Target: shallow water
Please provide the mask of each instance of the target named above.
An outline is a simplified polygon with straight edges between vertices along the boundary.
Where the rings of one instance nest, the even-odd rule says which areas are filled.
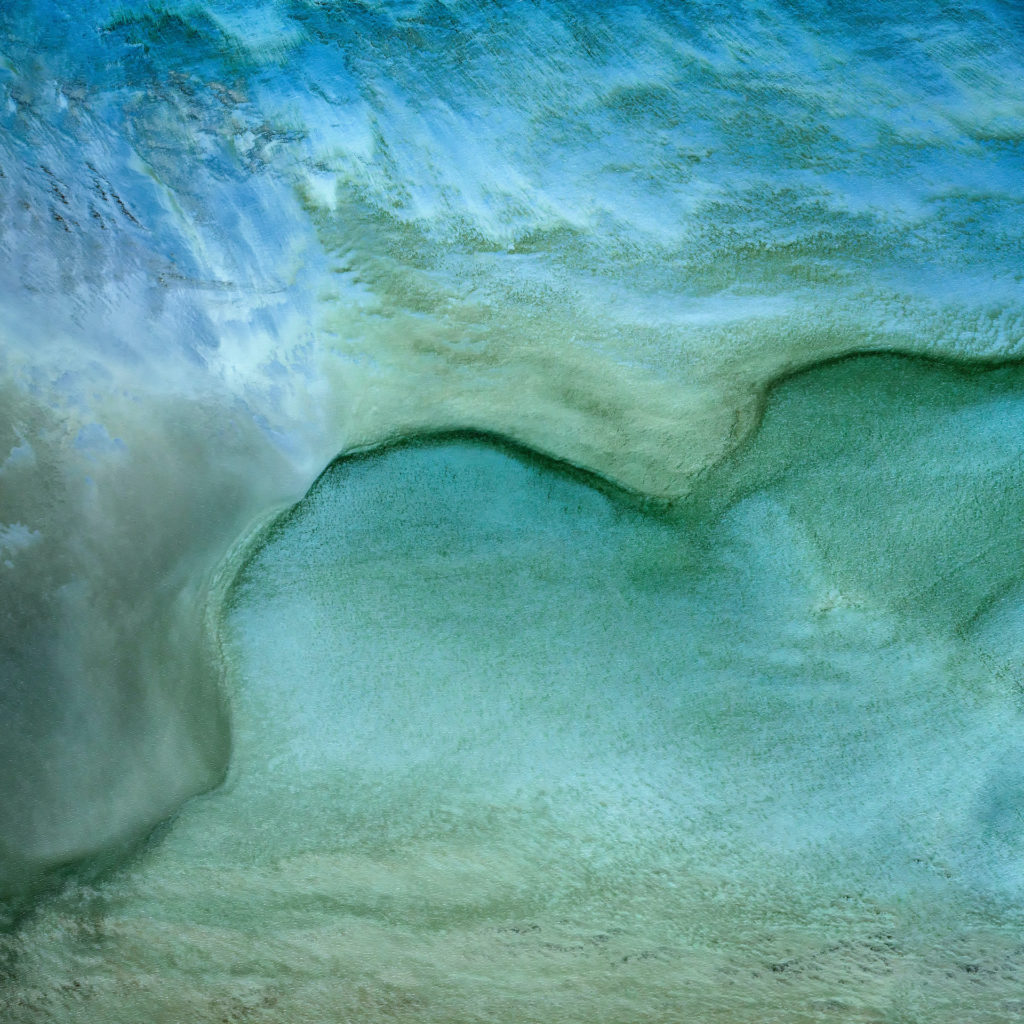
[[[1021,677],[1024,525],[1017,510],[1024,442],[1024,377],[1019,369],[969,370],[873,356],[812,370],[775,390],[761,432],[685,503],[653,505],[576,471],[481,435],[443,435],[336,462],[300,503],[255,537],[224,603],[222,639],[231,670],[234,751],[227,785],[188,804],[131,864],[92,885],[72,885],[39,908],[6,943],[5,1021],[259,1021],[1008,1021],[1024,1013],[1024,877]]]
[[[113,862],[188,797],[219,783],[229,767],[229,732],[203,615],[215,567],[253,520],[297,499],[338,452],[455,427],[496,433],[655,498],[680,499],[756,430],[767,388],[793,372],[849,352],[898,351],[979,364],[1024,354],[1020,240],[1024,233],[1024,19],[1018,2],[928,0],[635,2],[404,0],[6,0],[0,4],[0,877],[0,927],[66,874]],[[912,566],[958,557],[922,518],[912,536],[857,513],[837,516],[879,561]],[[831,541],[823,563],[859,588],[856,560]],[[807,479],[811,516],[830,505],[828,481]],[[945,492],[931,506],[943,523]]]

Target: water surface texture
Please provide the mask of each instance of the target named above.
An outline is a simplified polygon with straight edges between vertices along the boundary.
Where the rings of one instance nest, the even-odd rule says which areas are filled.
[[[877,1015],[910,1021],[1018,1015],[1015,924],[1021,875],[1019,389],[1024,339],[1024,7],[1008,0],[585,2],[569,0],[5,0],[0,5],[0,926],[8,952],[1,1017],[54,1020],[557,1019],[642,1021]]]
[[[793,380],[775,394],[758,440],[721,470],[708,493],[668,511],[492,438],[448,434],[337,461],[302,501],[258,535],[227,597],[223,627],[232,680],[234,752],[227,785],[188,805],[151,848],[109,880],[50,901],[8,946],[14,978],[5,1008],[11,1020],[512,1021],[1014,1020],[1022,1012],[1024,895],[1024,704],[1021,699],[1024,523],[1016,511],[1024,464],[1024,375],[1018,370],[964,371],[877,356],[844,362]]]

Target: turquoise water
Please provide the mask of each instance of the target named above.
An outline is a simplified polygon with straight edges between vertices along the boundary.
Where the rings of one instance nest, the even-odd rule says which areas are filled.
[[[0,5],[0,947],[0,1018],[17,1022],[262,1021],[1007,1021],[1024,1013],[1019,913],[1022,899],[1021,528],[1024,176],[1024,19],[1014,2],[633,2],[421,0],[8,0]]]
[[[414,441],[333,463],[301,502],[256,536],[226,597],[222,636],[230,666],[234,748],[227,784],[188,805],[132,864],[93,887],[72,887],[40,909],[8,945],[13,975],[5,1009],[11,1021],[255,1020],[260,1021],[1012,1020],[1021,1010],[1022,808],[1021,596],[1017,567],[1024,542],[1019,514],[1024,382],[1019,369],[965,370],[875,356],[842,362],[793,379],[775,391],[759,434],[685,502],[659,506],[490,437],[459,434]]]

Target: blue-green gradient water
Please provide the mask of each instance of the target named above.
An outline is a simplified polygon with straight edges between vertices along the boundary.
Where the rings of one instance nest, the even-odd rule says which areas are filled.
[[[1022,601],[1019,579],[1024,523],[1016,512],[1024,464],[1024,378],[1019,370],[964,371],[903,359],[872,357],[842,362],[789,381],[773,395],[760,434],[686,503],[661,508],[490,437],[448,434],[341,460],[329,468],[300,503],[256,535],[224,602],[223,639],[230,670],[234,749],[227,784],[190,804],[131,864],[95,886],[74,886],[39,910],[7,946],[16,982],[4,1010],[11,1021],[766,1021],[1010,1021],[1020,1015],[1024,960]]]
[[[1024,328],[1024,13],[1016,2],[678,2],[243,0],[7,0],[0,8],[0,1020],[17,1022],[610,1021],[1008,1021],[1022,1016],[1023,813],[1021,467]]]

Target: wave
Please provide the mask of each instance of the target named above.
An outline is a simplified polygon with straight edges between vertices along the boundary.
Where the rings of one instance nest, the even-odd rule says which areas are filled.
[[[960,4],[955,21],[939,5],[857,5],[837,14],[818,5],[485,5],[259,3],[78,4],[73,17],[54,2],[19,0],[0,14],[0,266],[1,480],[3,695],[0,830],[6,845],[0,890],[25,896],[85,857],[120,848],[226,771],[229,738],[204,625],[206,593],[220,556],[256,516],[298,496],[338,451],[450,426],[498,432],[659,500],[681,500],[755,429],[770,382],[839,354],[888,349],[966,361],[1019,358],[1022,330],[1019,279],[1022,111],[1019,12],[1005,3]]]

